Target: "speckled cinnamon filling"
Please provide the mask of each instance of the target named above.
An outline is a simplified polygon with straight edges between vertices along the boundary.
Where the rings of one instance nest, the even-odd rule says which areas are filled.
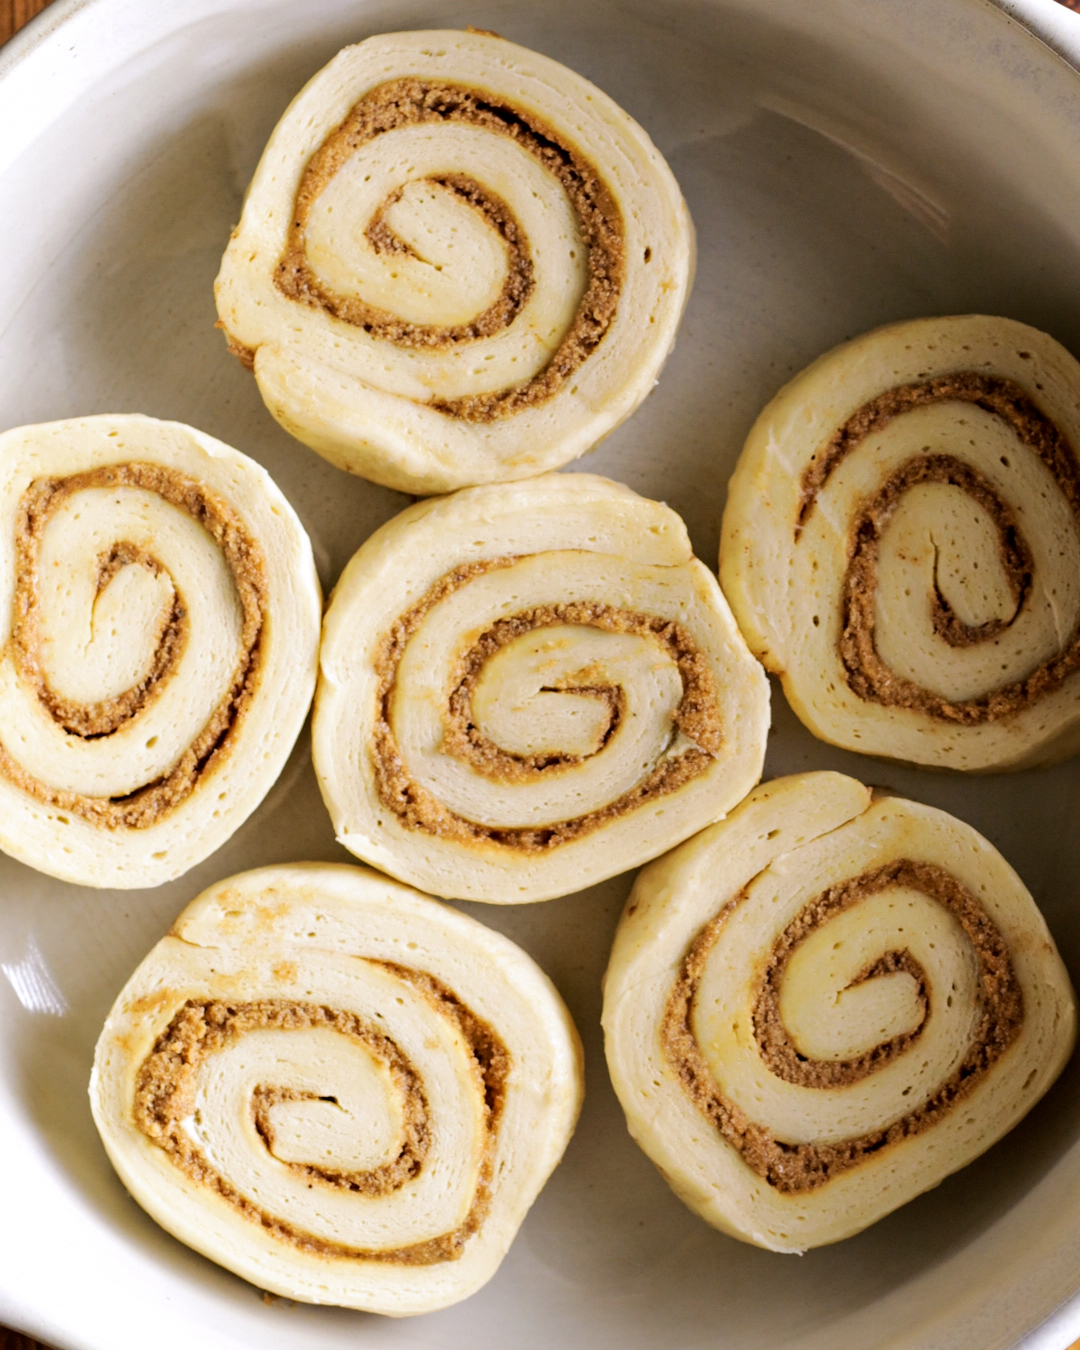
[[[52,717],[65,731],[89,739],[111,734],[151,705],[183,654],[188,639],[189,623],[185,601],[174,587],[172,602],[159,614],[153,638],[154,651],[146,673],[140,683],[108,699],[86,705],[60,696],[50,687],[40,666],[35,557],[40,531],[30,534],[20,530],[16,544],[18,577],[13,608],[12,654],[20,675],[32,688]],[[129,542],[120,542],[99,554],[95,600],[125,566],[140,565],[153,575],[161,575],[165,569],[149,552]]]
[[[848,1061],[813,1060],[796,1050],[779,1015],[779,992],[792,954],[811,933],[847,908],[893,886],[914,889],[943,905],[961,924],[978,961],[979,1023],[960,1065],[925,1103],[885,1128],[833,1144],[790,1144],[778,1139],[725,1097],[713,1078],[692,1030],[693,1006],[706,962],[724,924],[747,893],[737,896],[705,927],[691,946],[668,1001],[661,1033],[666,1060],[692,1101],[759,1177],[783,1194],[814,1190],[888,1147],[933,1127],[964,1099],[1017,1038],[1023,1022],[1022,996],[1003,937],[969,889],[952,874],[935,864],[901,859],[831,886],[803,909],[775,942],[765,963],[752,1014],[753,1033],[763,1061],[782,1080],[808,1088],[840,1088],[856,1083],[902,1056],[918,1039],[933,1012],[935,992],[921,966],[906,949],[888,952],[855,978],[853,986],[884,973],[904,970],[915,978],[924,1015],[918,1026]]]
[[[379,800],[407,827],[461,842],[490,841],[525,853],[543,853],[577,839],[660,796],[674,792],[708,769],[722,746],[722,728],[714,680],[705,657],[685,628],[675,622],[594,602],[559,604],[531,608],[496,622],[460,657],[445,715],[443,749],[493,780],[515,783],[581,763],[586,756],[554,753],[526,757],[505,751],[486,738],[472,720],[471,697],[484,666],[502,647],[533,630],[558,625],[583,625],[615,633],[631,633],[657,642],[676,664],[682,677],[683,695],[673,717],[674,726],[697,744],[657,764],[635,787],[605,807],[563,822],[537,827],[492,827],[473,822],[448,809],[411,777],[393,732],[391,711],[399,665],[406,646],[428,613],[456,590],[489,571],[513,565],[519,559],[508,556],[460,566],[442,577],[383,637],[374,660],[379,679],[378,708],[371,753]],[[595,669],[582,670],[581,682],[560,686],[604,700],[610,709],[609,721],[594,754],[608,743],[621,722],[624,694],[616,687],[594,683],[600,676]]]
[[[277,1159],[293,1172],[307,1179],[316,1179],[332,1187],[371,1197],[388,1195],[419,1174],[427,1157],[431,1141],[427,1102],[413,1068],[391,1042],[354,1016],[333,1013],[330,1022],[318,1021],[310,1025],[328,1026],[359,1041],[387,1066],[403,1104],[403,1135],[398,1154],[385,1164],[361,1172],[341,1172],[328,1168]],[[271,1113],[275,1105],[296,1101],[336,1100],[330,1096],[281,1087],[261,1085],[255,1088],[251,1102],[253,1123],[268,1152],[274,1154],[276,1139]],[[332,1010],[319,1009],[321,1014]]]
[[[536,772],[556,767],[566,768],[583,763],[590,756],[553,750],[527,755],[505,751],[482,733],[472,720],[471,697],[482,670],[482,665],[476,665],[461,681],[449,699],[443,742],[445,752],[468,763],[486,776],[507,783],[529,781]],[[591,754],[597,753],[606,746],[624,721],[626,700],[625,693],[621,688],[583,682],[593,674],[602,679],[603,673],[586,670],[546,688],[545,692],[568,692],[593,699],[605,708],[606,718]],[[498,651],[500,634],[493,630],[484,637],[493,640],[493,649]],[[532,624],[515,631],[514,637],[531,630]],[[520,617],[507,623],[516,627],[522,621]]]
[[[311,1004],[272,999],[232,1005],[220,1000],[186,1002],[161,1035],[137,1074],[133,1110],[135,1123],[191,1181],[207,1187],[275,1239],[308,1253],[397,1265],[429,1265],[460,1258],[470,1237],[481,1228],[490,1206],[494,1148],[503,1109],[510,1064],[509,1052],[492,1028],[470,1011],[443,983],[431,975],[392,963],[373,962],[416,987],[438,1015],[448,1018],[462,1034],[472,1053],[477,1089],[484,1097],[485,1141],[476,1189],[465,1221],[455,1229],[434,1238],[395,1249],[357,1248],[319,1238],[272,1214],[246,1196],[214,1168],[181,1123],[194,1112],[199,1065],[250,1031],[268,1028],[285,1031],[324,1028],[352,1038],[386,1066],[403,1106],[403,1129],[398,1153],[384,1165],[362,1172],[339,1172],[331,1168],[297,1163],[283,1163],[314,1187],[325,1186],[373,1197],[390,1195],[422,1172],[432,1145],[428,1103],[419,1073],[386,1033],[356,1014]],[[277,1102],[309,1098],[313,1095],[274,1085],[259,1085],[250,1103],[253,1125],[270,1153],[275,1145],[270,1110]]]
[[[258,687],[265,613],[266,572],[261,550],[229,503],[185,475],[160,465],[125,462],[62,478],[36,480],[27,490],[20,505],[16,528],[16,581],[10,654],[21,681],[30,687],[44,709],[68,734],[90,740],[113,734],[148,708],[175,672],[188,638],[187,599],[174,590],[172,604],[159,616],[154,654],[141,682],[113,698],[85,705],[61,697],[49,686],[41,662],[38,555],[42,535],[55,510],[72,494],[91,489],[132,486],[154,493],[195,520],[217,543],[231,572],[243,614],[240,657],[227,693],[212,711],[201,733],[164,777],[120,798],[100,798],[51,787],[29,774],[0,745],[0,774],[45,805],[63,809],[106,828],[147,828],[184,801],[230,750],[236,732]],[[160,574],[162,565],[142,548],[121,539],[99,557],[97,583],[99,595],[123,566],[138,565]]]
[[[439,350],[495,334],[511,324],[528,299],[534,284],[529,241],[507,204],[466,175],[448,174],[433,178],[481,213],[507,248],[507,275],[500,295],[490,307],[468,324],[449,327],[409,323],[356,298],[337,295],[313,270],[306,256],[306,231],[313,205],[332,177],[361,146],[386,131],[405,126],[459,121],[508,137],[534,157],[558,179],[573,207],[588,260],[588,284],[568,330],[545,367],[529,380],[500,391],[432,401],[427,406],[468,422],[489,422],[549,400],[602,341],[614,317],[625,274],[624,230],[621,212],[598,170],[575,148],[539,119],[493,100],[482,91],[443,82],[407,78],[390,81],[366,94],[311,158],[301,179],[285,249],[274,276],[279,291],[399,346]],[[367,228],[372,246],[390,252],[408,249],[383,221],[388,199]]]
[[[507,252],[507,276],[494,303],[467,324],[451,326],[424,325],[403,321],[354,297],[339,296],[315,275],[303,255],[290,271],[282,272],[290,255],[278,265],[278,286],[294,298],[308,300],[308,294],[298,294],[295,287],[302,284],[327,312],[384,339],[405,347],[444,349],[463,342],[492,336],[512,324],[534,290],[534,272],[525,232],[507,204],[468,175],[447,173],[424,180],[442,187],[478,212],[502,239]],[[363,233],[376,252],[416,256],[412,247],[392,230],[384,216],[403,193],[399,188],[382,203]],[[306,222],[314,196],[303,214]]]
[[[951,454],[917,456],[899,467],[861,509],[852,523],[848,565],[843,582],[839,653],[849,686],[858,697],[887,706],[914,708],[942,721],[966,725],[985,724],[1013,714],[1055,691],[1080,667],[1080,632],[1075,633],[1066,647],[1021,679],[970,700],[951,701],[893,673],[878,655],[875,636],[875,602],[880,544],[885,530],[904,493],[919,483],[936,482],[958,487],[979,504],[997,530],[1001,563],[1015,607],[1012,617],[972,626],[961,623],[935,583],[930,606],[935,633],[954,648],[990,641],[1016,620],[1034,587],[1034,559],[1015,516],[987,477]],[[886,391],[856,411],[813,458],[804,475],[795,532],[798,537],[819,493],[833,470],[867,437],[912,408],[949,401],[968,402],[1000,418],[1050,471],[1067,501],[1080,530],[1080,468],[1074,450],[1058,427],[1014,380],[959,371],[918,384],[903,385]]]
[[[1032,450],[1054,475],[1076,516],[1080,519],[1080,472],[1073,447],[1054,422],[1037,406],[1021,385],[1010,379],[961,370],[925,381],[895,386],[860,407],[841,426],[822,450],[814,454],[803,476],[795,534],[802,528],[824,483],[841,462],[868,437],[913,408],[945,402],[967,402],[1004,420],[1022,443]]]

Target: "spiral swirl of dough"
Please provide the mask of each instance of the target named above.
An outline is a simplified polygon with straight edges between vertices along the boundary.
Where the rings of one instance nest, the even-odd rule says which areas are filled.
[[[604,1025],[610,1071],[633,1134],[683,1200],[716,1227],[753,1244],[779,1251],[799,1251],[851,1236],[971,1161],[1016,1124],[1053,1082],[1069,1057],[1075,1034],[1075,1006],[1067,975],[1031,895],[997,852],[970,827],[936,809],[873,793],[854,780],[834,773],[811,773],[761,784],[729,817],[642,871],[620,923],[605,983]]]
[[[712,574],[693,558],[683,522],[673,511],[608,480],[576,473],[469,490],[410,508],[373,535],[347,566],[327,612],[312,736],[316,770],[340,843],[373,865],[440,895],[507,903],[552,898],[629,869],[723,815],[759,777],[768,725],[768,682],[745,648]]]
[[[1080,365],[1048,336],[1013,321],[972,316],[910,322],[875,331],[823,357],[789,385],[758,418],[732,481],[722,540],[721,580],[752,650],[781,677],[792,707],[817,736],[848,748],[946,768],[981,770],[1018,768],[1075,753],[1080,746],[1080,419]]]
[[[523,1218],[568,1143],[581,1102],[580,1047],[569,1015],[550,982],[518,946],[482,925],[366,868],[310,864],[261,869],[219,883],[193,901],[130,979],[110,1014],[98,1045],[90,1094],[96,1123],[119,1175],[138,1203],[180,1240],[261,1287],[287,1297],[399,1315],[430,1311],[469,1296],[494,1274]]]
[[[473,32],[413,32],[378,36],[341,52],[293,101],[266,148],[217,282],[218,309],[233,351],[252,367],[267,407],[288,431],[341,467],[407,492],[441,492],[470,484],[527,477],[580,456],[629,414],[648,393],[672,344],[689,288],[693,264],[693,229],[673,175],[642,129],[602,92],[558,63],[491,35]]]
[[[191,428],[136,416],[105,416],[17,429],[0,436],[0,621],[4,628],[0,672],[0,847],[24,862],[66,880],[106,887],[147,887],[178,876],[224,842],[259,803],[276,778],[302,726],[314,684],[321,602],[309,540],[291,508],[264,470],[246,457]]]

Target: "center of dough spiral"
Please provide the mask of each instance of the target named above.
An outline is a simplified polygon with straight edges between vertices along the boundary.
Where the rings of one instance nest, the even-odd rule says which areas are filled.
[[[434,396],[427,406],[469,422],[490,422],[550,399],[601,343],[615,315],[625,271],[623,216],[601,175],[573,144],[536,117],[478,90],[439,81],[408,78],[386,82],[366,94],[311,158],[301,179],[285,250],[275,272],[278,291],[400,348],[449,351],[527,325],[515,350],[488,352],[495,387],[476,391],[473,371],[474,388],[456,397]]]
[[[266,572],[261,549],[230,505],[184,474],[160,465],[128,462],[31,484],[17,509],[13,622],[2,693],[6,711],[0,774],[38,800],[109,828],[148,828],[192,795],[201,779],[224,757],[258,685],[265,614]]]
[[[969,1037],[944,1080],[930,1086],[908,1111],[860,1133],[819,1143],[787,1140],[767,1122],[753,1119],[716,1080],[699,1035],[709,1018],[709,1008],[700,1005],[709,961],[742,897],[724,908],[692,944],[668,1002],[662,1030],[665,1057],[688,1095],[751,1169],[782,1194],[816,1189],[893,1143],[927,1130],[957,1107],[1017,1038],[1024,1020],[1022,996],[1004,939],[967,886],[937,864],[901,859],[832,886],[808,903],[775,941],[765,961],[750,1016],[753,1051],[774,1081],[823,1093],[821,1109],[829,1114],[828,1094],[850,1089],[899,1062],[929,1031],[935,1018],[959,1021],[965,1014],[963,985],[970,985]],[[811,978],[785,1005],[785,985],[808,975],[795,969],[801,947],[859,906],[902,889],[916,893],[941,907],[960,927],[978,972],[971,979],[953,978],[950,988],[936,987],[919,960],[904,946],[890,947],[854,974],[837,998],[869,992],[871,982],[884,985],[886,1021],[901,1022],[892,1034],[863,1047],[854,1043],[851,1032],[824,1032],[805,1003],[827,997]],[[820,1044],[813,1049],[790,1025],[800,1014]],[[820,951],[811,964],[823,969]],[[843,935],[838,929],[835,948],[842,946]],[[837,1096],[836,1113],[844,1108]]]
[[[842,586],[840,656],[849,687],[859,698],[881,704],[918,709],[941,721],[970,726],[994,722],[1055,692],[1080,666],[1080,613],[1071,613],[1053,578],[1041,578],[1036,539],[1025,538],[1020,515],[986,473],[953,453],[929,453],[929,446],[894,470],[860,508],[850,527],[849,559]],[[889,389],[856,411],[805,469],[795,529],[797,538],[832,472],[870,436],[898,418],[935,404],[968,403],[1007,428],[1050,474],[1072,520],[1073,533],[1080,532],[1080,466],[1065,435],[1015,381],[966,371]],[[933,635],[950,648],[983,650],[988,658],[966,678],[954,677],[955,688],[931,687],[896,666],[905,659],[902,640],[889,649],[881,623],[882,569],[905,564],[903,544],[890,548],[889,532],[897,530],[906,504],[921,493],[920,509],[956,518],[957,506],[942,507],[942,490],[962,494],[974,511],[964,556],[954,561],[958,576],[949,578],[941,555],[935,550],[929,605]],[[1015,650],[999,646],[1031,609],[1036,596],[1054,612],[1047,623],[1053,630],[1049,644],[1018,636]],[[998,463],[1009,471],[1009,455],[1001,455]]]
[[[458,840],[487,840],[524,852],[545,852],[582,836],[653,798],[673,792],[707,769],[722,744],[722,729],[715,683],[703,653],[680,624],[605,603],[579,601],[533,606],[497,620],[464,644],[448,682],[438,759],[463,765],[509,796],[498,809],[512,812],[515,791],[539,792],[516,807],[536,823],[517,826],[474,819],[447,804],[414,776],[401,746],[396,709],[410,691],[399,687],[407,646],[429,615],[470,582],[524,561],[509,557],[462,565],[447,574],[395,624],[383,640],[377,659],[379,709],[372,754],[379,799],[410,828]],[[623,778],[629,767],[633,781],[597,805],[564,817],[570,802],[605,792],[603,775],[585,785],[560,776],[599,763],[604,751],[615,751],[622,735],[639,758],[620,767]],[[502,680],[496,664],[512,657]]]
[[[336,1057],[342,1079],[313,1090],[278,1082],[257,1082],[243,1104],[260,1147],[295,1180],[281,1195],[319,1188],[357,1201],[391,1200],[430,1169],[440,1126],[433,1116],[422,1073],[377,1024],[354,1013],[318,1005],[274,999],[239,1004],[189,1000],[172,1019],[138,1072],[134,1108],[135,1123],[191,1180],[214,1191],[233,1208],[279,1240],[306,1251],[399,1265],[430,1265],[460,1259],[469,1238],[481,1228],[489,1208],[494,1147],[502,1113],[510,1056],[499,1036],[435,977],[394,963],[372,963],[417,988],[436,1016],[447,1019],[464,1039],[472,1059],[470,1091],[478,1097],[482,1132],[479,1166],[463,1220],[447,1232],[404,1245],[357,1247],[308,1231],[255,1196],[256,1187],[227,1174],[238,1166],[216,1137],[206,1135],[215,1127],[225,1141],[238,1122],[207,1123],[199,1104],[216,1057],[223,1062],[222,1075],[242,1075],[243,1067],[229,1061],[229,1054],[247,1042],[252,1059],[264,1055],[270,1073],[288,1071],[288,1048],[279,1049],[281,1038],[327,1035],[341,1042]],[[357,1085],[386,1100],[349,1102],[348,1094]],[[349,1129],[335,1133],[333,1117],[352,1107]],[[361,1133],[375,1136],[382,1158],[361,1156],[374,1150]],[[318,1151],[332,1154],[326,1161],[311,1157]],[[301,1064],[308,1047],[304,1043],[297,1052]],[[320,1147],[325,1138],[336,1144],[331,1150]]]

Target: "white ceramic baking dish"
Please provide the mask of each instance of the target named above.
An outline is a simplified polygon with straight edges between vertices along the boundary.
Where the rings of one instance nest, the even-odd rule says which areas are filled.
[[[834,342],[890,319],[940,312],[995,311],[1037,324],[1080,352],[1080,18],[1038,0],[501,0],[59,0],[0,54],[0,427],[88,412],[137,411],[191,422],[266,464],[312,533],[326,585],[362,540],[406,499],[339,472],[284,435],[215,331],[211,281],[263,141],[294,91],[342,45],[383,29],[477,24],[544,51],[591,77],[643,123],[672,163],[698,224],[699,278],[674,355],[645,407],[582,464],[667,501],[686,517],[699,555],[714,564],[727,478],[753,416],[786,377]],[[598,1028],[601,971],[629,877],[547,905],[470,910],[522,943],[556,980],[580,1023],[588,1057],[588,1102],[575,1140],[496,1278],[472,1300],[443,1313],[403,1322],[270,1300],[170,1239],[127,1196],[109,1167],[90,1120],[85,1091],[97,1029],[130,970],[199,888],[238,869],[279,860],[344,859],[318,796],[305,741],[268,800],[229,845],[184,879],[151,892],[95,893],[52,881],[0,856],[0,1319],[68,1350],[384,1347],[391,1350],[521,1347],[748,1350],[1062,1350],[1080,1327],[1080,1066],[1075,1064],[1021,1127],[975,1164],[859,1237],[797,1259],[749,1248],[715,1233],[683,1208],[628,1137],[604,1071]],[[952,810],[987,834],[1028,881],[1076,978],[1080,973],[1080,765],[969,781],[861,760],[813,741],[776,696],[768,773],[833,766]]]

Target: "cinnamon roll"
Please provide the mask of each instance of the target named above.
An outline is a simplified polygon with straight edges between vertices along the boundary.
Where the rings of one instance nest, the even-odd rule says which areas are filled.
[[[405,1316],[459,1302],[491,1278],[571,1135],[583,1092],[579,1042],[569,1015],[550,982],[518,946],[482,925],[366,868],[310,864],[261,869],[220,882],[193,901],[133,975],[110,1013],[97,1048],[90,1094],[94,1117],[112,1162],[130,1193],[160,1224],[186,1244],[262,1288],[290,1298]]]
[[[670,509],[600,477],[572,474],[472,489],[411,507],[374,534],[346,567],[327,612],[313,730],[313,760],[339,841],[367,862],[438,895],[506,903],[540,900],[574,891],[643,862],[720,817],[745,794],[760,776],[769,718],[767,680],[743,643],[712,574],[693,557],[683,521]]]
[[[1069,1057],[1076,1031],[1073,990],[1044,922],[1022,882],[992,846],[968,826],[941,811],[872,791],[839,773],[810,773],[761,784],[730,816],[642,871],[620,922],[606,978],[603,1015],[610,1072],[633,1135],[685,1202],[721,1231],[774,1251],[800,1251],[853,1235],[973,1160],[1016,1124],[1050,1086]]]
[[[1080,364],[1047,335],[1008,319],[967,316],[913,321],[877,330],[829,353],[792,381],[760,415],[732,480],[721,547],[721,581],[752,650],[781,678],[792,707],[815,735],[846,748],[939,767],[973,770],[1014,769],[1076,753],[1080,740]]]
[[[237,451],[189,427],[138,416],[100,416],[11,430],[0,441],[0,847],[23,862],[64,880],[100,887],[146,887],[175,878],[220,846],[258,805],[277,777],[304,722],[315,682],[321,598],[309,541],[292,508],[263,469]]]
[[[421,494],[534,475],[582,455],[633,411],[651,389],[675,338],[693,270],[693,227],[673,175],[645,132],[598,88],[556,62],[487,33],[432,31],[380,35],[341,52],[293,101],[266,146],[216,283],[218,311],[232,351],[252,369],[268,409],[290,433],[341,467],[397,489]]]

